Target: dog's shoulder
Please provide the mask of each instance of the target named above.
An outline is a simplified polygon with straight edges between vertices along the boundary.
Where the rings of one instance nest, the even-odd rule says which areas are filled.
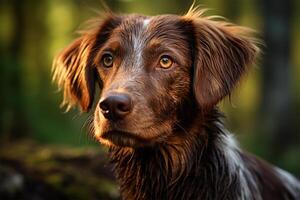
[[[286,199],[293,200],[300,199],[300,181],[295,177],[288,172],[281,169],[272,165],[265,161],[253,155],[246,152],[243,152],[241,156],[246,166],[250,172],[252,177],[250,176],[248,180],[256,181],[259,186],[261,194],[262,199],[270,199],[274,200],[278,199]]]

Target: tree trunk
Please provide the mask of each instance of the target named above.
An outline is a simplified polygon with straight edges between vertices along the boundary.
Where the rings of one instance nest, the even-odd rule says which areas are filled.
[[[266,47],[263,52],[262,81],[262,102],[261,106],[262,116],[260,127],[262,127],[262,134],[267,135],[267,138],[271,140],[271,147],[270,158],[276,162],[288,148],[292,141],[293,127],[291,122],[293,118],[291,110],[292,103],[291,84],[291,75],[292,77],[290,58],[291,54],[290,49],[291,19],[292,11],[291,0],[263,0],[264,40]]]
[[[14,0],[10,2],[11,6],[13,15],[14,27],[13,34],[7,50],[4,54],[3,60],[4,60],[3,66],[1,68],[2,79],[1,94],[1,107],[0,120],[1,118],[0,127],[0,134],[5,138],[12,138],[21,137],[25,135],[28,127],[24,111],[24,105],[22,91],[22,60],[21,56],[23,37],[23,33],[25,28],[25,19],[24,2],[22,1]]]

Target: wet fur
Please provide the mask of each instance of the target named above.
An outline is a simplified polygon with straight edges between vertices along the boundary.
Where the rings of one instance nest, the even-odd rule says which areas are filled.
[[[96,85],[102,90],[99,101],[113,92],[123,92],[132,96],[135,103],[133,112],[124,120],[113,123],[108,121],[102,116],[97,102],[94,113],[94,123],[95,137],[102,143],[109,147],[111,160],[114,165],[114,171],[120,185],[121,196],[125,199],[270,199],[299,199],[300,189],[298,180],[287,173],[264,162],[240,150],[231,134],[227,132],[222,123],[222,116],[215,105],[231,92],[254,61],[258,51],[256,39],[250,37],[251,30],[204,16],[202,10],[192,8],[185,16],[164,15],[152,17],[137,15],[115,15],[109,12],[96,22],[76,40],[59,54],[54,61],[54,79],[64,92],[63,104],[69,108],[78,104],[83,112],[87,112],[92,108]],[[154,61],[159,56],[159,52],[165,52],[164,48],[170,48],[177,65],[168,71],[158,69]],[[102,55],[106,48],[114,49],[116,67],[108,70],[100,66]],[[113,134],[114,130],[120,130],[122,134]],[[108,137],[103,135],[109,131]]]

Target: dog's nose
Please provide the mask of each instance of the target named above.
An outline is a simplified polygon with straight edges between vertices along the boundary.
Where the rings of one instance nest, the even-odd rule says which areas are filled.
[[[132,103],[131,99],[128,95],[124,94],[115,94],[107,97],[102,101],[100,103],[101,112],[103,113],[104,117],[110,120],[118,120],[122,119],[131,112],[132,108]]]

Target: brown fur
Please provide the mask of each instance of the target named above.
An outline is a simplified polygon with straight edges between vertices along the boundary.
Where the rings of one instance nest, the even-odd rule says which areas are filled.
[[[97,22],[57,56],[54,62],[54,79],[64,92],[63,105],[70,107],[79,104],[82,111],[89,111],[93,103],[95,86],[98,82],[101,93],[94,112],[94,136],[102,143],[110,148],[111,159],[115,166],[114,170],[120,184],[120,189],[124,199],[262,199],[273,196],[273,187],[280,191],[279,198],[296,199],[298,189],[280,181],[280,173],[268,165],[243,153],[234,145],[231,137],[224,128],[216,104],[231,92],[252,64],[258,52],[257,43],[249,29],[203,16],[203,11],[192,7],[185,16],[169,15],[161,15],[152,17],[137,15],[118,16],[110,13],[101,20]],[[106,117],[99,105],[111,96],[120,94],[128,96],[133,108],[119,120]],[[165,69],[160,65],[161,56],[168,56],[173,61],[171,68]],[[112,55],[113,63],[112,67],[105,67],[103,61],[104,55]],[[270,178],[271,174],[278,177]],[[271,173],[264,174],[263,170]],[[296,184],[291,180],[290,185]]]

